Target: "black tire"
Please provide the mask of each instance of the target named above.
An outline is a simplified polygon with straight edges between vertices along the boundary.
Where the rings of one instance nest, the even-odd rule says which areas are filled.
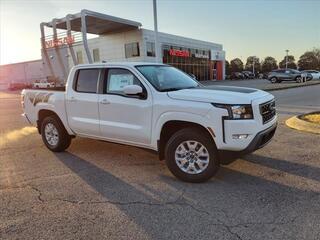
[[[58,117],[52,116],[48,116],[42,121],[41,126],[41,131],[42,139],[48,149],[54,152],[61,152],[68,148],[70,146],[71,142],[71,136],[68,134],[60,120],[56,118]],[[57,133],[58,139],[57,144],[51,145],[48,141],[46,137],[45,129],[48,124],[52,124],[56,129],[58,134]]]
[[[215,175],[219,168],[219,161],[218,152],[214,142],[210,135],[200,129],[194,128],[188,128],[177,131],[175,134],[173,134],[167,143],[165,149],[165,157],[167,166],[173,175],[179,179],[188,182],[198,183],[206,181]],[[206,168],[200,173],[196,173],[192,174],[185,172],[177,165],[175,156],[176,150],[179,146],[181,144],[186,141],[192,141],[192,140],[200,143],[206,148],[209,155],[209,162]]]
[[[275,77],[272,77],[270,80],[271,83],[277,83],[278,81],[279,80]]]
[[[296,83],[297,82],[298,83],[302,83],[302,78],[298,76],[295,78]]]

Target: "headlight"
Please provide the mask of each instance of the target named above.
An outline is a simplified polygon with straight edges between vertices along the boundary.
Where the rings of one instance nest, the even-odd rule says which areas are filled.
[[[251,105],[237,105],[235,106],[231,106],[231,110],[233,115],[233,119],[252,119],[253,117],[252,109]]]
[[[253,115],[252,106],[247,104],[245,105],[233,105],[215,104],[213,102],[213,106],[220,108],[223,108],[228,110],[229,115],[229,119],[253,119]]]

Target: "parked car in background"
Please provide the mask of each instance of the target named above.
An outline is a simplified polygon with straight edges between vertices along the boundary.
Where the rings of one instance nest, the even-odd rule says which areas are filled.
[[[279,83],[283,81],[292,81],[301,82],[302,79],[301,74],[303,74],[299,71],[294,69],[278,69],[271,71],[268,75],[268,80],[272,83]],[[313,80],[312,79],[312,75],[309,73],[307,73],[307,81]]]
[[[32,86],[34,87],[32,88],[51,88],[55,87],[55,83],[46,81],[39,80],[41,81],[35,81]]]
[[[319,79],[320,81],[320,71],[314,70],[305,70],[301,72],[306,73],[308,73],[312,75],[313,79]]]
[[[255,78],[255,74],[253,72],[249,71],[242,71],[242,73],[246,79],[254,79]]]
[[[245,77],[243,73],[239,72],[233,72],[231,75],[231,79],[245,79]]]
[[[259,73],[258,75],[257,73],[257,78],[260,79],[268,79],[268,73]]]

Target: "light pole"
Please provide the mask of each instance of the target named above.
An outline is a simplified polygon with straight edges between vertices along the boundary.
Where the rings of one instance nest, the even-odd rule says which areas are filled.
[[[253,73],[255,76],[255,64],[256,56],[253,56],[252,61],[252,65],[253,69],[252,67]]]
[[[155,50],[156,58],[156,62],[160,62],[160,51],[158,38],[158,34],[157,17],[157,5],[156,0],[153,0],[153,8],[154,22],[154,26],[155,42]]]
[[[289,50],[288,49],[284,51],[286,51],[286,66],[285,64],[286,68],[285,66],[286,70],[288,66],[288,54]]]

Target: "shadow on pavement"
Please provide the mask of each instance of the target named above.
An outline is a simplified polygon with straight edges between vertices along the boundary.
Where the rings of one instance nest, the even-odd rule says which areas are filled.
[[[108,203],[115,206],[131,219],[150,236],[156,239],[164,234],[163,230],[159,224],[159,218],[163,219],[168,218],[167,222],[173,220],[175,215],[179,214],[178,210],[175,210],[175,207],[184,206],[188,206],[188,200],[183,197],[183,191],[177,191],[172,200],[166,200],[167,193],[162,191],[155,197],[151,196],[156,194],[149,194],[151,189],[146,188],[141,190],[111,174],[107,169],[103,169],[90,162],[71,153],[65,152],[63,153],[55,153],[56,158],[60,161],[78,176],[95,191],[102,196],[93,196],[92,199],[99,199],[97,200],[91,200],[86,203]],[[80,201],[83,199],[71,199],[72,202],[81,203],[86,201]],[[166,230],[165,232],[170,236],[170,231]],[[157,228],[161,229],[157,234]]]
[[[210,181],[200,184],[193,184],[182,182],[172,176],[163,175],[157,172],[159,181],[169,186],[170,191],[176,192],[174,200],[167,201],[168,188],[159,188],[147,182],[136,185],[143,187],[140,189],[116,177],[107,170],[97,166],[88,159],[83,159],[71,153],[66,152],[55,154],[58,159],[102,197],[93,195],[93,199],[99,198],[100,203],[109,203],[115,206],[146,233],[150,238],[177,239],[196,239],[198,232],[193,229],[200,229],[214,233],[219,228],[228,234],[228,230],[224,225],[210,226],[209,222],[243,222],[255,220],[266,216],[271,219],[277,219],[287,213],[286,206],[294,203],[301,198],[309,198],[310,194],[315,194],[311,191],[303,191],[293,186],[288,186],[259,177],[249,175],[243,172],[222,167],[219,173]],[[254,155],[247,158],[247,161],[253,161],[286,171],[294,171],[294,167],[290,168],[290,163],[285,162]],[[305,173],[312,171],[318,180],[320,175],[318,169],[299,164],[295,167],[306,167]],[[207,222],[208,230],[202,223]],[[80,203],[82,199],[78,199]]]
[[[271,168],[275,169],[292,174],[311,179],[318,181],[320,181],[320,169],[318,168],[295,162],[291,162],[283,160],[270,157],[267,157],[255,154],[251,154],[243,157],[241,158],[244,160]]]

